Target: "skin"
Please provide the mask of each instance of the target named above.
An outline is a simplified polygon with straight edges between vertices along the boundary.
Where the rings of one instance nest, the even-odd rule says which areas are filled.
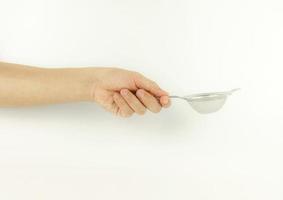
[[[107,110],[118,116],[125,117],[130,117],[135,113],[142,116],[148,110],[154,113],[160,112],[162,108],[166,108],[170,106],[170,100],[167,92],[160,88],[155,82],[136,72],[118,68],[89,67],[79,68],[44,68],[8,63],[0,62],[0,107],[16,107],[40,105],[74,102],[88,101],[97,103]]]

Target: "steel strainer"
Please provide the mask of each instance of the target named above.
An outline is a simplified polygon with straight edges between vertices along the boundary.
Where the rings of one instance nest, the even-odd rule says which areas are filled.
[[[168,96],[171,98],[176,98],[185,100],[190,104],[193,109],[199,113],[203,114],[212,113],[217,111],[221,109],[225,103],[228,96],[232,94],[234,92],[240,89],[238,88],[227,91],[221,92],[201,93],[183,96]]]

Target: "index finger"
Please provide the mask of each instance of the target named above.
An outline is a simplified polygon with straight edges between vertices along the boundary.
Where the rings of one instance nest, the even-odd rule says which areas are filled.
[[[141,89],[145,89],[146,90],[152,94],[157,97],[166,96],[168,96],[168,93],[160,88],[157,83],[147,78],[142,75],[138,75],[138,76],[135,80],[136,86]]]

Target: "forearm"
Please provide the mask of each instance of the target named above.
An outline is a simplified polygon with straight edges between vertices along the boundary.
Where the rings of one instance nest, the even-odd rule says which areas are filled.
[[[91,99],[91,93],[92,81],[90,78],[88,68],[40,68],[0,62],[0,107],[23,106],[62,103],[70,102],[87,101]]]

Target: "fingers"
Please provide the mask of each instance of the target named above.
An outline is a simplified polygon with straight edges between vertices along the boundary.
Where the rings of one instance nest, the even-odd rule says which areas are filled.
[[[132,116],[132,115],[134,112],[122,96],[118,93],[114,93],[113,97],[114,101],[119,108],[118,113],[120,116],[124,117],[128,117]]]
[[[161,105],[156,98],[149,93],[142,89],[138,89],[140,90],[137,90],[136,95],[138,98],[151,112],[156,113],[160,112],[161,108],[162,108]]]
[[[169,96],[161,96],[159,100],[161,105],[162,105],[162,107],[166,108],[170,107],[171,103]]]
[[[169,97],[167,96],[163,96],[158,99],[148,92],[142,89],[137,90],[135,96],[130,90],[126,89],[122,89],[118,95],[118,93],[114,95],[114,100],[120,109],[119,114],[124,117],[128,117],[132,115],[135,112],[140,115],[142,115],[146,112],[146,108],[147,109],[154,113],[157,113],[161,111],[162,107],[169,107],[170,105]]]
[[[127,103],[131,108],[133,110],[137,113],[137,114],[142,115],[146,112],[146,108],[145,107],[132,92],[127,89],[122,89],[120,92],[121,96],[124,98]]]
[[[141,89],[143,89],[149,92],[158,99],[159,99],[159,103],[160,103],[162,107],[167,108],[171,105],[169,95],[166,91],[162,90],[155,82],[147,78],[140,74],[138,74],[135,80],[136,86]]]
[[[140,74],[139,73],[135,79],[136,86],[141,89],[144,89],[148,91],[152,94],[157,97],[166,96],[168,96],[168,93],[160,88],[155,82],[147,78]]]

